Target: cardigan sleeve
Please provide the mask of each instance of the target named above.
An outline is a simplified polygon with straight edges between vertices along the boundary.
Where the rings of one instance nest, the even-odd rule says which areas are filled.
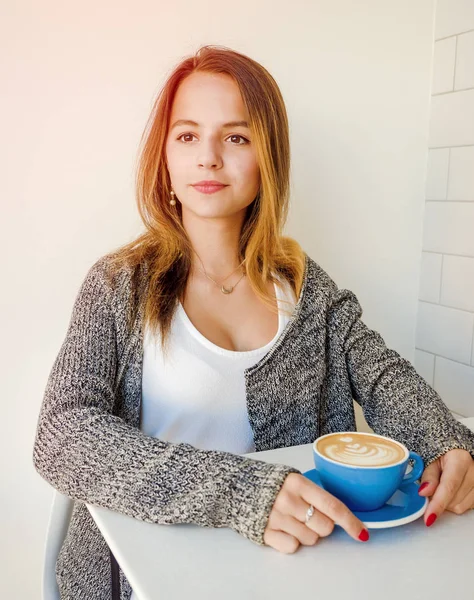
[[[200,450],[187,443],[172,443],[148,436],[114,413],[114,383],[118,368],[116,325],[111,297],[114,291],[105,277],[103,262],[101,258],[89,271],[81,286],[75,301],[67,333],[49,375],[38,420],[33,450],[33,466],[47,482],[62,493],[76,500],[114,510],[144,521],[161,524],[192,523],[205,527],[229,527],[255,543],[263,545],[263,535],[273,503],[288,474],[299,471],[289,466],[272,464],[228,452]]]
[[[474,459],[474,432],[456,420],[438,394],[417,372],[411,363],[395,351],[388,348],[380,334],[368,328],[361,319],[362,309],[355,294],[346,289],[337,289],[332,293],[328,319],[330,334],[343,354],[353,397],[361,407],[367,422],[374,432],[400,441],[423,458],[425,467],[451,449],[466,449]]]

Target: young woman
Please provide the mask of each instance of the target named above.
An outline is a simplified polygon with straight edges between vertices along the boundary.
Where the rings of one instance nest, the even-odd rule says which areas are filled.
[[[346,506],[291,467],[245,458],[245,453],[308,443],[327,432],[356,430],[353,399],[359,403],[373,431],[399,440],[425,459],[424,495],[432,497],[424,521],[429,524],[446,509],[461,514],[474,506],[474,434],[455,420],[436,392],[416,372],[410,363],[385,345],[382,337],[361,322],[362,310],[353,292],[341,289],[295,240],[281,235],[288,209],[290,154],[287,116],[281,93],[273,78],[261,65],[241,54],[222,47],[205,47],[175,68],[158,98],[144,138],[137,178],[137,204],[147,230],[137,240],[100,258],[88,271],[76,299],[68,331],[49,377],[40,414],[33,454],[35,468],[54,488],[76,500],[69,530],[57,561],[56,572],[62,599],[130,599],[133,591],[83,503],[99,505],[145,521],[162,524],[193,523],[207,527],[229,527],[253,542],[289,553],[331,534],[337,522],[357,541],[369,539],[362,523]]]

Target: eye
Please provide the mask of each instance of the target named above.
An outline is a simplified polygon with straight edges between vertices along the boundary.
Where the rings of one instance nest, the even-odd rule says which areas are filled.
[[[245,145],[249,143],[249,140],[242,136],[237,134],[232,134],[234,135],[228,136],[232,138],[233,137],[239,138],[245,141],[244,142],[243,144],[236,144],[239,145]]]
[[[243,142],[245,143],[241,143],[233,144],[234,145],[245,145],[250,143],[248,139],[242,136],[237,134],[232,134],[234,135],[229,136],[229,138],[239,138],[245,141]],[[194,134],[188,133],[182,133],[176,140],[180,140],[182,137],[187,136],[195,137]],[[187,141],[183,141],[184,144],[188,143]]]

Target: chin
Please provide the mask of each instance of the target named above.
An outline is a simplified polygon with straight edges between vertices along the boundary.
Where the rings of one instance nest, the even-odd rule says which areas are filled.
[[[246,208],[237,207],[234,209],[231,207],[218,206],[214,203],[208,202],[210,203],[203,202],[198,205],[194,204],[191,208],[183,206],[183,213],[188,212],[198,217],[207,218],[229,218],[234,217],[242,212]]]

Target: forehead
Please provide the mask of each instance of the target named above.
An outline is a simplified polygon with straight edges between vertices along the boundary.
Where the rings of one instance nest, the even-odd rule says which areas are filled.
[[[245,120],[248,116],[240,91],[236,83],[230,76],[223,74],[199,73],[193,73],[180,84],[174,99],[171,114],[171,124],[180,119],[192,120],[202,124],[213,123],[223,123],[235,120]]]

